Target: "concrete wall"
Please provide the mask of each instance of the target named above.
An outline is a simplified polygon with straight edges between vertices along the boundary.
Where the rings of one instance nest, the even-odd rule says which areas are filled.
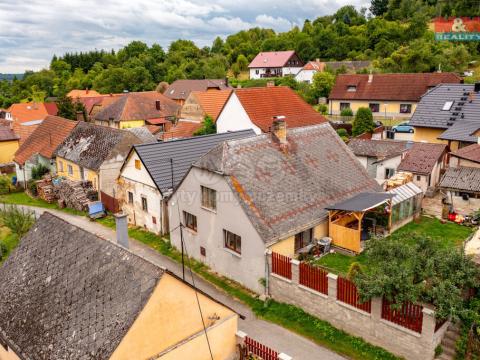
[[[385,176],[385,172],[387,168],[392,168],[396,171],[402,159],[401,155],[381,161],[376,162],[375,164],[369,164],[366,156],[355,156],[366,170],[369,165],[375,167],[374,171],[376,174],[375,179],[379,184],[383,184],[386,180]]]
[[[478,163],[464,159],[459,158],[454,156],[451,156],[450,161],[449,163],[450,167],[455,167],[453,168],[460,167],[465,167],[476,168],[480,168],[480,163]]]
[[[370,100],[366,101],[350,100],[330,100],[329,104],[330,114],[337,115],[341,113],[340,107],[340,103],[350,103],[350,107],[355,114],[360,107],[364,107],[368,108],[370,103],[376,103],[380,105],[378,112],[372,114],[379,117],[384,115],[388,116],[405,117],[405,120],[408,120],[412,115],[416,109],[417,103],[405,101],[406,102],[396,101],[382,101]],[[405,114],[400,113],[400,104],[411,104],[412,108],[411,113]],[[386,114],[385,111],[385,104],[386,106]]]
[[[254,124],[253,124],[238,98],[234,92],[225,105],[218,118],[216,122],[217,129],[217,133],[222,133],[230,131],[236,131],[240,130],[253,129],[256,134],[261,134],[261,130]]]
[[[270,294],[274,299],[301,307],[306,311],[353,335],[358,336],[371,343],[382,347],[397,355],[402,356],[409,360],[422,360],[433,359],[435,347],[439,344],[448,326],[448,321],[435,334],[435,319],[433,311],[424,307],[422,334],[417,333],[381,318],[381,306],[382,302],[379,298],[372,300],[371,312],[370,314],[337,300],[337,275],[328,274],[328,295],[322,294],[303,286],[299,285],[299,262],[292,259],[292,281],[273,274],[269,276]],[[269,263],[271,268],[271,257]]]
[[[179,214],[183,218],[183,210],[187,211],[197,217],[197,233],[187,228],[183,228],[184,241],[189,255],[205,263],[215,271],[240,283],[259,294],[265,291],[258,279],[265,278],[265,244],[256,231],[232,191],[230,187],[222,176],[200,169],[193,167],[168,203],[170,224],[170,238],[172,243],[177,249],[181,249],[179,222]],[[201,184],[217,191],[217,208],[215,212],[201,206]],[[241,254],[236,253],[224,247],[223,228],[242,237],[242,244]],[[206,251],[206,256],[201,256],[200,247],[204,247]]]
[[[476,198],[471,198],[470,196],[469,200],[465,200],[460,196],[455,196],[455,195],[448,192],[448,197],[449,201],[451,199],[453,203],[454,210],[458,213],[466,215],[468,215],[479,209],[480,209],[480,199]]]

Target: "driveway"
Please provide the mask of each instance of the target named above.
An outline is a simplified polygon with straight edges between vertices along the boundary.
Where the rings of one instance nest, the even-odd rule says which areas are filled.
[[[340,360],[345,358],[331,351],[316,344],[301,336],[275,324],[258,319],[247,306],[231,297],[221,290],[194,274],[195,285],[201,290],[234,310],[246,318],[239,321],[239,329],[258,341],[278,351],[289,355],[295,360]],[[73,215],[56,210],[25,206],[19,206],[24,209],[34,211],[38,216],[46,210],[65,220],[108,241],[116,242],[116,235],[115,231],[95,222],[90,221],[87,217]],[[181,265],[144,244],[134,239],[129,238],[130,251],[158,265],[165,267],[178,276],[182,278],[182,270]],[[190,272],[186,269],[185,277],[188,282],[192,283]]]

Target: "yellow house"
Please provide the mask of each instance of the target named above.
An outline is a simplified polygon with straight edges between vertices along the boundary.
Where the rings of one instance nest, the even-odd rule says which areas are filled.
[[[416,109],[417,104],[422,96],[430,89],[441,83],[459,83],[461,79],[456,74],[450,73],[414,73],[410,74],[344,74],[337,76],[335,84],[329,96],[329,112],[333,115],[338,115],[345,109],[349,108],[355,113],[359,108],[363,107],[370,108],[374,116],[379,118],[384,117],[402,117],[408,120]]]
[[[0,320],[0,360],[37,359],[88,359],[137,360],[153,359],[170,360],[186,359],[201,360],[230,360],[236,357],[236,338],[238,314],[181,280],[166,270],[155,265],[116,244],[106,241],[47,212],[43,214],[0,270]],[[24,260],[30,264],[26,269]]]
[[[5,126],[0,126],[0,164],[10,163],[13,162],[14,156],[19,147],[19,137],[9,128]]]

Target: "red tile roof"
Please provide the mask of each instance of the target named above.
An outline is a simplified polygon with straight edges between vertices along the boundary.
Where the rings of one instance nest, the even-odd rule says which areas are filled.
[[[431,173],[436,163],[441,160],[444,154],[446,153],[447,145],[443,144],[421,143],[414,143],[413,145],[399,165],[398,167],[398,171],[405,171],[427,175]]]
[[[44,120],[21,145],[15,154],[14,161],[22,165],[34,154],[39,154],[47,158],[52,158],[54,151],[58,145],[62,143],[78,123],[78,122],[55,116],[47,116]]]
[[[251,68],[277,67],[283,67],[287,62],[296,52],[292,50],[290,51],[283,51],[263,52],[259,53],[251,62],[248,67]]]
[[[412,73],[408,74],[373,74],[370,83],[368,74],[344,74],[337,76],[336,82],[328,98],[338,100],[376,100],[409,101],[418,102],[421,96],[425,94],[430,88],[442,83],[460,83],[461,78],[453,73]],[[348,91],[349,86],[356,86],[356,91]]]
[[[101,94],[94,90],[87,89],[85,90],[81,90],[73,89],[75,90],[71,90],[67,95],[67,97],[69,97],[73,99],[87,97],[93,97],[100,96]]]
[[[289,128],[320,124],[328,120],[317,112],[289,87],[279,86],[277,87],[264,87],[237,89],[233,92],[237,96],[252,122],[264,132],[269,132],[274,116],[285,116],[285,120]]]
[[[456,151],[451,153],[451,155],[457,157],[468,160],[474,162],[480,163],[480,144],[473,144],[468,146],[467,146],[460,149]]]
[[[310,61],[301,69],[304,70],[309,70],[324,71],[326,65],[325,62],[315,61]]]
[[[48,115],[56,115],[58,111],[57,105],[54,103],[35,103],[32,102],[28,103],[16,103],[11,105],[8,112],[11,112],[13,121],[18,121],[21,123],[36,120],[42,120]]]
[[[214,91],[195,91],[191,94],[194,95],[203,109],[204,113],[212,117],[216,121],[220,113],[228,99],[232,91],[233,90],[229,89],[224,90]]]
[[[168,131],[160,135],[159,138],[164,141],[172,140],[174,139],[185,138],[194,136],[194,133],[202,127],[202,122],[196,122],[185,120],[180,120],[177,124]]]

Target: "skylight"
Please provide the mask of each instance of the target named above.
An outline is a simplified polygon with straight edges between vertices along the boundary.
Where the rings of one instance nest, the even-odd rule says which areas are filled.
[[[347,87],[347,91],[350,92],[355,92],[357,87],[354,85],[350,85]]]
[[[455,101],[449,101],[445,102],[445,103],[442,109],[444,111],[449,111],[451,108],[454,102]]]

